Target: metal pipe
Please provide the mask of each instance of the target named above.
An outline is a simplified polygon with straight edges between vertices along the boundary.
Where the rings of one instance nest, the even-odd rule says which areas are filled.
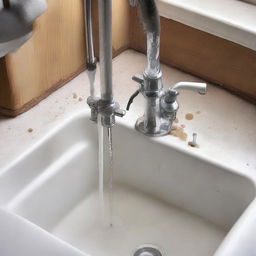
[[[94,52],[93,36],[92,17],[92,0],[85,0],[84,7],[85,11],[84,9],[86,20],[85,18],[86,36],[87,55],[87,64],[95,64],[96,60]],[[95,67],[96,69],[96,66]]]
[[[145,74],[150,78],[155,78],[159,76],[160,70],[160,62],[159,58],[160,50],[160,18],[156,4],[155,0],[138,0],[139,8],[144,29],[147,34],[147,53],[148,65],[146,71],[145,69]]]
[[[99,28],[100,50],[100,70],[101,98],[93,97],[92,96],[87,99],[87,102],[91,108],[92,118],[93,122],[97,120],[97,115],[100,114],[101,120],[101,124],[105,127],[111,128],[115,123],[115,116],[124,117],[125,111],[121,110],[119,104],[113,100],[112,75],[112,0],[98,0],[99,6]]]
[[[171,130],[173,122],[175,119],[179,106],[177,101],[178,89],[195,90],[204,95],[206,91],[206,84],[201,83],[183,82],[177,83],[174,87],[167,90],[163,89],[162,76],[159,57],[160,49],[160,18],[155,0],[130,0],[130,4],[133,6],[139,5],[139,8],[144,29],[147,35],[147,56],[148,64],[142,77],[138,76],[133,77],[133,80],[140,84],[139,90],[144,97],[146,102],[144,115],[137,120],[135,127],[139,132],[149,136],[161,136],[169,134]],[[137,91],[132,97],[129,104],[137,94]]]
[[[99,0],[99,26],[100,48],[100,66],[101,88],[101,99],[106,103],[110,103],[113,101],[112,80],[112,0]]]
[[[85,32],[86,36],[87,60],[87,72],[90,83],[90,96],[94,98],[95,96],[95,85],[94,85],[96,73],[96,67],[97,69],[96,63],[97,61],[94,54],[94,46],[93,33],[92,14],[92,0],[84,0],[84,4],[85,22],[85,26],[86,30]],[[93,113],[91,119],[95,121],[95,116]]]

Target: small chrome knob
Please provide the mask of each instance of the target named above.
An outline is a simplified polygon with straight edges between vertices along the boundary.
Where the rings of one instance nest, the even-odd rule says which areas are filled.
[[[197,133],[193,133],[193,137],[192,142],[191,140],[188,144],[192,147],[197,147],[198,146],[197,143]]]
[[[144,80],[142,76],[140,75],[134,75],[132,78],[132,80],[140,84],[143,84]]]
[[[164,98],[165,102],[169,104],[175,102],[176,100],[178,95],[179,95],[178,91],[170,89],[168,89]]]

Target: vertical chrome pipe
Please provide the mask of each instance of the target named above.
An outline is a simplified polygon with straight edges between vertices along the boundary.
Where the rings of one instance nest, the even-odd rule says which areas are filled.
[[[100,112],[102,126],[110,128],[115,124],[115,116],[121,117],[125,115],[125,111],[121,110],[119,104],[113,100],[112,75],[112,0],[98,0],[99,6],[99,28],[100,50],[100,70],[101,98],[96,98],[90,97],[86,100],[92,110],[92,120],[95,121],[97,120],[97,116]]]
[[[113,101],[112,80],[112,0],[99,0],[99,26],[100,48],[100,64],[101,94],[101,98],[104,102],[109,103]]]
[[[95,64],[96,60],[94,52],[93,36],[92,17],[92,0],[85,0],[84,3],[85,20],[86,36],[87,55],[87,64]]]

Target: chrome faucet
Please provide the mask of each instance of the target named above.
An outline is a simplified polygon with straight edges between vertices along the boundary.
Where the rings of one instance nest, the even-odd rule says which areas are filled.
[[[178,90],[182,89],[195,90],[202,94],[206,93],[206,83],[181,82],[176,84],[170,89],[166,90],[163,87],[159,56],[160,50],[160,19],[155,0],[129,0],[132,6],[138,5],[141,13],[143,26],[147,34],[147,57],[148,63],[143,76],[134,76],[133,80],[139,83],[139,88],[132,96],[129,101],[127,108],[128,110],[134,98],[140,93],[144,96],[146,103],[144,116],[138,119],[135,126],[137,130],[148,136],[159,136],[168,134],[172,128],[172,124],[175,119],[178,108],[177,96],[179,95]],[[115,116],[124,116],[125,111],[120,109],[119,104],[113,100],[112,75],[112,0],[99,0],[99,23],[100,45],[100,66],[101,88],[101,98],[95,97],[91,91],[91,95],[87,100],[91,110],[91,120],[96,122],[98,114],[101,114],[101,122],[104,127],[112,127],[115,123]],[[87,62],[88,66],[95,70],[95,59],[93,49],[91,10],[91,0],[85,0],[86,13],[87,37]]]
[[[176,114],[179,107],[177,100],[178,92],[181,89],[191,90],[196,91],[201,94],[206,94],[206,83],[186,82],[180,82],[176,84],[171,88],[166,90],[163,88],[162,77],[162,73],[160,67],[159,57],[160,47],[160,19],[155,0],[130,0],[130,4],[134,6],[138,5],[141,14],[143,26],[147,34],[147,57],[148,65],[144,72],[143,76],[137,75],[132,77],[132,79],[139,84],[139,88],[131,97],[126,108],[129,110],[131,104],[136,96],[140,93],[144,96],[146,102],[144,115],[136,121],[135,127],[138,131],[148,136],[162,136],[170,133],[173,122],[176,118]]]
[[[125,111],[121,109],[118,103],[113,100],[112,70],[112,0],[99,0],[99,27],[100,49],[100,69],[101,97],[95,97],[94,93],[92,93],[94,91],[91,87],[91,95],[87,100],[87,102],[91,109],[91,120],[97,122],[98,113],[101,117],[101,124],[105,127],[112,127],[115,123],[115,116],[120,116],[121,117],[125,115]],[[92,0],[85,0],[86,25],[87,29],[86,33],[87,37],[87,60],[88,72],[91,72],[90,67],[94,73],[96,68],[93,48],[92,17],[91,13],[92,11]]]

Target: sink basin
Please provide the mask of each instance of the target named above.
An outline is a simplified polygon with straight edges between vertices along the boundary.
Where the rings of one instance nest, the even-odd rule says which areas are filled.
[[[151,244],[158,247],[163,255],[172,256],[201,256],[214,255],[217,250],[230,235],[234,225],[243,214],[255,197],[255,183],[247,177],[205,158],[201,158],[191,151],[186,151],[171,144],[168,137],[158,138],[148,138],[138,133],[129,125],[125,119],[119,122],[113,129],[114,161],[114,177],[112,202],[108,201],[110,192],[106,186],[105,193],[105,213],[103,217],[101,204],[99,199],[98,186],[99,174],[98,169],[98,143],[97,126],[89,120],[89,113],[85,111],[76,115],[62,124],[8,166],[0,171],[0,202],[3,208],[26,219],[88,255],[103,256],[128,256],[133,254],[137,248],[144,244]],[[112,211],[112,226],[107,224]],[[109,162],[105,161],[106,170]]]

